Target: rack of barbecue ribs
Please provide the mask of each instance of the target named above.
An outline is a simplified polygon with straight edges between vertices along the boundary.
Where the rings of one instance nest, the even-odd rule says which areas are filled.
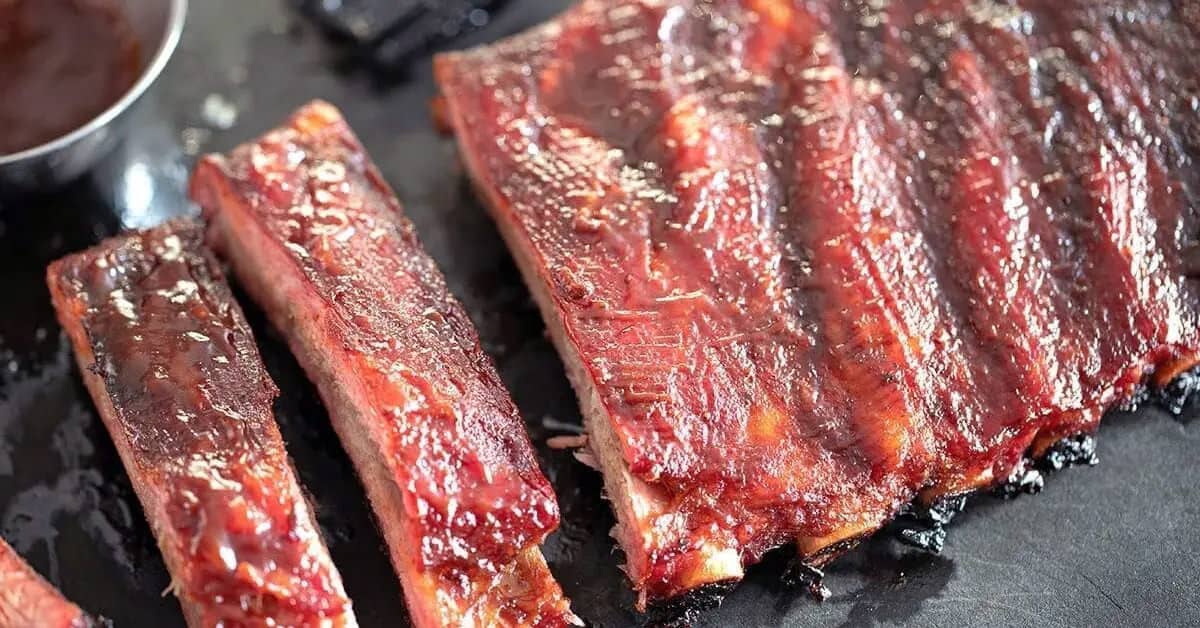
[[[213,256],[203,247],[204,227],[196,221],[178,220],[147,231],[124,234],[50,264],[47,277],[58,317],[74,346],[80,370],[139,497],[172,577],[172,587],[191,626],[356,626],[351,607],[290,464],[271,409],[277,391],[265,370],[251,332]]]
[[[1104,410],[1130,397],[1142,382],[1161,386],[1198,361],[1197,291],[1200,124],[1200,4],[1039,0],[992,2],[722,0],[695,2],[586,0],[544,26],[490,46],[441,56],[435,61],[446,112],[471,175],[531,288],[578,391],[592,449],[618,517],[617,535],[642,606],[735,581],[769,549],[793,541],[806,565],[818,567],[916,501],[926,504],[1002,482],[1057,440],[1094,431]]]
[[[91,628],[97,624],[77,606],[68,600],[52,585],[45,580],[4,541],[0,538],[0,628],[26,628],[33,626],[48,628]]]
[[[411,616],[416,626],[557,626],[576,622],[537,545],[558,525],[558,508],[550,485],[539,469],[519,415],[462,307],[453,299],[432,259],[423,251],[400,205],[338,111],[327,103],[315,102],[299,110],[285,125],[225,156],[205,156],[194,173],[190,191],[210,222],[210,234],[254,299],[263,307],[317,385],[337,431],[363,480],[404,589]]]

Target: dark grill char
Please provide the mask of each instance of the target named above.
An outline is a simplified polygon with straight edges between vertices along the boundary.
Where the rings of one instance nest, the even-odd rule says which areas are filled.
[[[292,470],[271,407],[277,392],[263,365],[250,330],[215,261],[203,246],[204,226],[191,220],[177,220],[153,229],[114,237],[91,249],[54,262],[48,269],[48,281],[57,315],[72,342],[85,383],[116,446],[160,546],[189,626],[357,626],[347,597]]]
[[[1007,481],[1028,452],[1038,456],[1058,440],[1094,430],[1103,411],[1131,396],[1142,381],[1161,387],[1198,360],[1197,286],[1186,261],[1196,258],[1199,127],[1200,3],[1078,0],[956,1],[721,0],[689,2],[587,0],[547,25],[486,48],[440,56],[435,68],[465,161],[534,292],[573,377],[619,522],[618,533],[641,604],[740,576],[765,550],[793,539],[811,562],[826,561],[842,541],[876,530],[914,498],[927,502]]]
[[[537,545],[558,525],[558,508],[550,485],[538,467],[520,415],[478,339],[470,319],[449,292],[432,259],[424,251],[396,199],[336,108],[318,101],[299,110],[285,125],[225,156],[204,157],[194,175],[190,191],[210,219],[210,232],[246,287],[280,329],[320,391],[338,433],[364,483],[404,588],[413,623],[418,626],[559,626],[576,622]]]

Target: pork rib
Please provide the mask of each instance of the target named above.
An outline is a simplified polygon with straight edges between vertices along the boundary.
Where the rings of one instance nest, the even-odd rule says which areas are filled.
[[[464,160],[530,286],[579,393],[588,431],[619,521],[617,531],[641,605],[737,578],[769,548],[794,540],[807,561],[819,564],[881,525],[914,498],[931,501],[1004,481],[1024,460],[1065,437],[1094,430],[1104,409],[1128,397],[1147,378],[1159,386],[1198,361],[1197,260],[1200,130],[1194,90],[1200,47],[1200,9],[1192,2],[1022,0],[1018,2],[716,0],[701,2],[586,0],[548,24],[492,46],[439,56],[435,70]]]
[[[190,192],[209,218],[212,236],[254,298],[265,308],[319,388],[337,430],[366,487],[404,588],[413,620],[419,626],[564,625],[575,621],[537,546],[558,523],[557,505],[550,485],[539,470],[520,417],[462,307],[451,297],[432,259],[423,251],[400,205],[337,110],[318,101],[299,110],[286,125],[225,156],[204,157],[194,175]]]
[[[214,259],[203,246],[204,226],[191,220],[177,220],[147,231],[124,234],[49,265],[48,281],[59,320],[73,343],[81,373],[136,490],[172,576],[172,587],[191,626],[357,626],[339,575],[321,539],[310,508],[294,476],[271,407],[277,391],[263,366],[250,330]]]
[[[4,541],[0,538],[0,628],[26,628],[32,626],[48,628],[90,628],[96,624],[77,606],[68,600],[52,585],[45,580]]]

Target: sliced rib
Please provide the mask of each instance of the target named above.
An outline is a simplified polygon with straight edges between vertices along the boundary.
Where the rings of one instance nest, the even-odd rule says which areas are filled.
[[[422,249],[397,200],[336,108],[318,101],[301,109],[282,127],[224,157],[208,156],[197,166],[190,191],[210,219],[212,236],[254,298],[263,306],[317,386],[370,497],[416,626],[563,625],[576,621],[537,546],[558,524],[558,509],[551,487],[540,471],[520,417],[462,307],[451,296],[432,259]]]
[[[45,628],[90,628],[96,624],[77,606],[65,598],[55,587],[45,580],[4,541],[0,538],[0,628],[27,628],[33,626]]]
[[[215,260],[203,246],[204,226],[191,220],[177,220],[147,231],[124,234],[49,265],[48,281],[59,320],[73,343],[81,373],[136,490],[172,577],[172,587],[191,626],[357,626],[339,575],[321,539],[310,508],[296,480],[273,415],[272,404],[277,392],[263,365],[250,330]]]
[[[804,560],[819,565],[889,520],[914,498],[928,502],[1000,483],[1058,440],[1094,430],[1104,410],[1130,397],[1144,381],[1160,386],[1198,361],[1199,171],[1189,165],[1200,151],[1200,117],[1190,95],[1200,46],[1197,13],[1183,4],[1030,0],[1018,3],[737,0],[671,3],[658,0],[585,0],[556,19],[498,44],[439,56],[434,67],[463,160],[520,266],[575,384],[640,605],[738,579],[769,548],[794,540]]]

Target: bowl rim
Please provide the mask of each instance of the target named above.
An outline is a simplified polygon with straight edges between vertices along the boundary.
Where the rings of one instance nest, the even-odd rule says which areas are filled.
[[[80,126],[67,133],[49,141],[14,153],[0,154],[0,167],[51,153],[70,145],[101,128],[105,127],[141,97],[161,74],[179,43],[187,13],[188,0],[169,0],[169,5],[165,31],[152,57],[136,81],[120,98],[100,113]]]

